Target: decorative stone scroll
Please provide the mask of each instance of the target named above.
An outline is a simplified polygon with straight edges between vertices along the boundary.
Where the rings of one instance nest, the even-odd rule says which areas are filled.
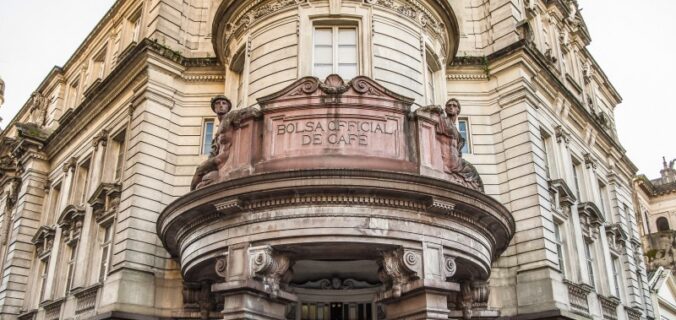
[[[383,283],[389,283],[391,287],[393,297],[400,297],[402,293],[402,286],[421,277],[422,263],[420,254],[411,250],[400,248],[387,252],[383,252],[381,262],[380,260],[381,268],[379,275]]]
[[[36,247],[37,252],[37,256],[40,257],[49,253],[52,249],[55,235],[55,230],[53,227],[45,226],[41,226],[36,232],[32,240],[32,242]]]
[[[274,252],[271,246],[264,246],[260,247],[254,247],[249,249],[251,274],[254,278],[258,278],[262,280],[266,292],[267,292],[274,298],[278,296],[282,279],[289,269],[291,265],[290,259],[285,255]]]
[[[60,217],[58,221],[58,225],[63,229],[62,233],[64,242],[68,243],[75,240],[79,239],[82,229],[84,219],[85,209],[83,206],[70,205],[65,208]]]
[[[88,201],[88,202],[92,207],[94,216],[97,221],[102,221],[109,217],[112,213],[116,212],[120,202],[121,192],[121,185],[114,183],[101,183],[94,192]]]
[[[368,282],[350,278],[344,279],[334,277],[330,279],[322,279],[315,281],[309,281],[302,284],[294,285],[292,286],[294,287],[306,289],[336,290],[346,290],[359,289],[374,288],[379,286],[379,284],[373,284]]]

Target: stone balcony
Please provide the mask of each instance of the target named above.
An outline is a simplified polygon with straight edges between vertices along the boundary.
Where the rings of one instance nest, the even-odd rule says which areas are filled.
[[[278,93],[259,99],[260,109],[232,111],[222,118],[219,130],[217,154],[198,169],[193,191],[178,199],[164,210],[158,220],[157,231],[165,246],[180,264],[185,282],[212,284],[208,289],[226,298],[222,309],[202,312],[222,312],[224,319],[238,319],[260,314],[272,319],[297,318],[306,307],[321,308],[326,304],[356,303],[373,315],[384,312],[388,320],[413,317],[446,318],[454,311],[467,317],[486,313],[487,283],[493,261],[507,248],[515,227],[511,215],[499,202],[484,194],[476,170],[456,153],[457,144],[440,108],[433,107],[411,112],[412,100],[392,93],[368,78],[358,77],[346,84],[338,76],[330,76],[322,83],[315,78],[303,78]]]

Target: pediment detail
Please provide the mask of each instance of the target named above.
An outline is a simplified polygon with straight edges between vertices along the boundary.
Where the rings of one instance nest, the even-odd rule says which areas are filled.
[[[368,77],[360,76],[354,78],[346,83],[339,75],[331,74],[323,81],[315,77],[305,77],[298,80],[284,89],[276,93],[257,99],[260,105],[265,106],[275,102],[290,99],[297,100],[301,98],[311,98],[330,97],[329,101],[326,98],[319,101],[325,103],[341,103],[341,100],[335,100],[339,96],[373,97],[379,100],[394,101],[409,105],[413,103],[414,99],[392,92]]]
[[[103,220],[115,212],[116,212],[119,205],[121,193],[121,185],[116,183],[101,183],[93,193],[88,202],[92,207],[94,216],[97,221]]]

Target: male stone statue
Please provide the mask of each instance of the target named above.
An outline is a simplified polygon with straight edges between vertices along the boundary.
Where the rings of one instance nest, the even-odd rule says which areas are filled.
[[[232,104],[228,98],[222,95],[217,95],[211,99],[211,109],[216,115],[219,121],[219,126],[212,141],[211,151],[208,159],[197,168],[191,184],[191,190],[194,190],[199,184],[211,182],[205,180],[213,178],[206,175],[210,173],[218,174],[218,168],[229,158],[229,147],[232,142],[232,130],[227,130],[230,126],[229,121],[224,121],[226,115],[231,110]]]

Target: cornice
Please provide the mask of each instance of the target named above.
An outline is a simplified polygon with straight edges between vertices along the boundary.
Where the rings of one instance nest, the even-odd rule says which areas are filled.
[[[181,66],[180,72],[192,67],[214,67],[220,65],[215,58],[186,58],[167,47],[145,38],[142,42],[130,48],[129,52],[97,87],[89,92],[80,105],[73,109],[66,111],[59,121],[59,125],[51,134],[45,142],[47,155],[51,156],[57,153],[71,141],[72,137],[78,133],[92,118],[97,116],[103,108],[107,107],[108,103],[118,94],[128,88],[136,89],[139,82],[147,82],[147,69],[149,65],[146,61],[153,55],[166,59]],[[184,73],[177,73],[177,77],[184,77]]]

